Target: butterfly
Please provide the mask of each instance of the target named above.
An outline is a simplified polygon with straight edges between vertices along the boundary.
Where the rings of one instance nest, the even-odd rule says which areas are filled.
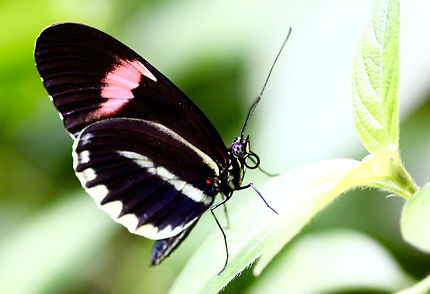
[[[242,185],[246,168],[258,168],[260,161],[258,156],[250,150],[249,136],[244,136],[245,125],[262,95],[254,102],[241,133],[227,149],[218,132],[201,110],[177,87],[149,63],[131,49],[114,38],[94,28],[79,23],[57,23],[45,28],[36,39],[34,55],[37,69],[44,85],[67,131],[73,139],[73,168],[82,186],[101,208],[109,214],[113,220],[123,225],[132,233],[155,240],[150,261],[151,266],[158,264],[165,258],[185,239],[205,211],[210,210],[223,234],[226,250],[224,269],[228,261],[228,251],[226,235],[214,213],[215,209],[230,199],[234,191],[252,187],[270,207],[252,183]],[[226,197],[214,206],[215,196],[219,193]]]

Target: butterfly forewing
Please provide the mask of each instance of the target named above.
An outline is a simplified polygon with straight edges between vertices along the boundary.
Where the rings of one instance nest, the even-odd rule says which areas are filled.
[[[36,65],[41,76],[44,84],[63,120],[64,125],[68,132],[75,138],[87,126],[95,122],[115,117],[138,118],[159,123],[178,134],[210,157],[220,165],[227,165],[227,151],[217,131],[201,111],[172,83],[145,60],[132,50],[117,40],[98,30],[81,24],[69,23],[59,23],[46,28],[37,38],[35,50]]]
[[[218,167],[212,159],[176,133],[158,123],[139,119],[114,118],[92,124],[83,130],[75,142],[74,149],[74,167],[82,185],[101,207],[109,213],[113,219],[124,225],[132,232],[153,239],[165,239],[176,235],[185,229],[198,219],[203,212],[212,204],[216,193],[212,180],[219,172]]]

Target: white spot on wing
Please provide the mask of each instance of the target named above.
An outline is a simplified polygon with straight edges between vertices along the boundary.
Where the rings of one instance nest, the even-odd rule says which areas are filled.
[[[77,172],[75,173],[80,175],[77,177],[83,178],[81,179],[85,182],[88,182],[93,180],[96,179],[97,175],[94,169],[90,168],[87,168],[81,172]]]
[[[182,189],[182,191],[181,192],[189,198],[196,202],[201,202],[205,204],[205,205],[209,205],[211,202],[211,198],[205,195],[204,191],[198,189],[190,184],[186,184]]]
[[[158,229],[151,224],[147,224],[140,226],[135,232],[135,233],[146,237],[151,239],[155,239],[153,237],[157,236]],[[162,239],[161,237],[160,239]]]
[[[79,159],[78,155],[76,151],[77,146],[79,143],[79,139],[75,139],[74,143],[73,144],[72,150],[73,166],[73,167],[75,171],[79,163]]]
[[[169,225],[164,228],[165,229],[160,230],[156,227],[151,224],[146,224],[139,227],[135,232],[135,234],[141,235],[145,237],[150,239],[157,240],[168,238],[174,236],[178,234],[190,226],[197,218],[196,218],[181,226],[178,226],[173,228]]]
[[[121,224],[127,228],[131,233],[135,233],[137,225],[138,225],[138,218],[133,214],[126,214],[117,219],[117,222]]]
[[[81,140],[83,144],[86,144],[90,142],[90,141],[94,136],[90,133],[86,133],[85,135],[80,137],[80,141]]]
[[[147,168],[154,167],[154,163],[147,157],[141,154],[135,152],[129,151],[117,151],[118,154],[122,156],[133,160],[135,163],[144,168]]]
[[[103,210],[107,212],[115,221],[118,221],[118,217],[121,212],[123,206],[122,202],[118,201],[112,201],[100,206]]]
[[[186,184],[186,182],[181,180],[173,179],[174,180],[169,180],[169,184],[173,185],[178,191],[181,191]]]
[[[105,185],[99,184],[101,185],[97,185],[90,188],[86,188],[84,187],[87,193],[94,199],[97,204],[100,204],[104,198],[108,195],[109,191]]]
[[[89,162],[90,158],[90,154],[88,150],[86,150],[82,152],[79,155],[79,163],[84,164]]]
[[[157,175],[165,179],[173,180],[177,179],[177,176],[176,176],[163,167],[159,166],[156,169],[156,171]]]

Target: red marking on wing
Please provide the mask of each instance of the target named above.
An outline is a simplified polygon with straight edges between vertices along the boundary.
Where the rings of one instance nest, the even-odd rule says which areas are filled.
[[[206,184],[210,185],[213,184],[213,181],[209,179],[207,179],[205,180]]]
[[[224,163],[227,164],[227,160],[223,153],[219,147],[218,145],[217,148],[218,150],[222,156],[224,160]]]
[[[158,81],[153,74],[140,62],[136,60],[132,61],[127,60],[117,59],[117,63],[111,71],[107,73],[104,79],[102,80],[103,86],[101,90],[101,97],[109,99],[100,105],[99,108],[90,114],[88,118],[98,118],[114,114],[127,104],[129,100],[134,98],[132,90],[139,86],[142,76],[144,76],[156,82]]]

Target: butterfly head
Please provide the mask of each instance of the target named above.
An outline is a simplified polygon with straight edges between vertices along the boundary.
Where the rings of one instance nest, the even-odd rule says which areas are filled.
[[[249,136],[247,136],[245,140],[243,137],[237,137],[234,139],[230,149],[231,149],[231,153],[235,158],[244,159],[249,155],[250,148],[249,147]]]
[[[249,136],[245,137],[241,136],[242,137],[237,137],[234,139],[232,144],[230,148],[230,152],[233,157],[239,160],[242,164],[243,165],[247,167],[247,168],[254,169],[258,167],[260,163],[260,159],[259,158],[254,152],[250,151],[250,143]],[[247,159],[251,159],[251,161],[255,164],[251,165],[247,164]]]
[[[240,136],[235,138],[232,144],[229,149],[229,162],[228,167],[221,172],[220,181],[218,190],[222,192],[225,195],[230,195],[234,190],[238,190],[241,186],[245,173],[246,168],[254,169],[258,167],[260,161],[257,155],[250,150],[250,142],[249,137]],[[250,165],[246,162],[249,159],[254,163]]]

